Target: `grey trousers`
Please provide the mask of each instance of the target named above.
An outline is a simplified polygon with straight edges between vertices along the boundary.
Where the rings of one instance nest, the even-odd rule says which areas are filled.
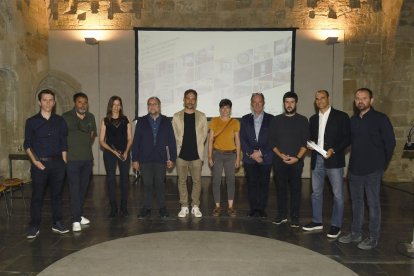
[[[213,160],[214,164],[212,168],[212,176],[213,184],[212,186],[215,203],[220,203],[220,189],[222,177],[222,172],[224,167],[226,183],[227,188],[228,200],[233,200],[235,192],[235,169],[236,153],[222,153],[213,150]]]
[[[144,186],[144,202],[143,207],[147,209],[151,209],[152,205],[153,189],[155,189],[159,209],[165,208],[165,185],[166,165],[158,163],[142,163],[140,169],[143,182]]]
[[[352,222],[352,233],[361,234],[364,220],[364,211],[365,207],[364,200],[364,194],[366,195],[369,214],[369,233],[371,238],[378,239],[380,235],[381,221],[380,189],[383,174],[383,170],[379,170],[364,176],[355,175],[349,172],[349,184],[351,195],[353,219]]]

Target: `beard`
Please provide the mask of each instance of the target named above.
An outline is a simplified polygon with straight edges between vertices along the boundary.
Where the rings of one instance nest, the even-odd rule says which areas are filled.
[[[159,113],[159,111],[149,111],[150,114],[154,116],[157,116]]]
[[[370,107],[369,106],[362,104],[357,104],[356,106],[359,111],[361,112],[366,110]]]
[[[185,106],[184,104],[185,108],[190,109],[195,109],[195,104],[185,104]]]
[[[285,114],[290,115],[297,113],[296,112],[296,107],[294,108],[293,109],[289,111],[285,108],[284,107],[285,113]]]
[[[76,112],[81,115],[84,115],[86,113],[87,109],[76,109]]]

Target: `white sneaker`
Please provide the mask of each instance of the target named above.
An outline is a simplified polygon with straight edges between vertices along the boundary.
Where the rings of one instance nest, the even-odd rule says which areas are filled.
[[[191,212],[194,216],[199,218],[202,217],[202,214],[198,206],[193,206]]]
[[[182,218],[186,217],[189,213],[189,208],[187,207],[181,207],[181,211],[178,213],[178,217]]]
[[[86,225],[90,223],[90,220],[82,216],[81,215],[81,219],[80,224],[82,225]]]
[[[81,223],[77,222],[74,222],[72,225],[72,230],[73,232],[77,232],[81,231]]]

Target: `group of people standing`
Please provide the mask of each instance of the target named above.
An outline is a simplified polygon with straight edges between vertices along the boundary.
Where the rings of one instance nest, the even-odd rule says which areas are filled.
[[[290,217],[290,227],[300,227],[301,178],[306,151],[311,150],[313,220],[301,228],[305,231],[322,230],[323,189],[327,175],[334,196],[330,231],[326,235],[330,238],[338,238],[341,232],[344,207],[343,187],[344,183],[345,151],[351,144],[351,155],[349,163],[349,177],[353,216],[351,233],[338,239],[343,243],[357,242],[360,249],[370,249],[376,247],[379,236],[381,216],[379,194],[382,175],[391,157],[396,143],[392,126],[386,115],[375,110],[371,106],[373,99],[372,91],[363,87],[355,92],[356,113],[350,120],[347,114],[330,106],[328,91],[322,90],[315,93],[315,105],[319,111],[309,119],[296,112],[298,97],[295,92],[287,92],[283,98],[284,113],[274,116],[264,111],[265,101],[263,93],[253,93],[251,97],[251,112],[238,120],[231,117],[232,101],[226,98],[219,102],[219,115],[208,124],[205,114],[197,110],[197,92],[192,89],[185,91],[183,101],[184,109],[174,114],[172,121],[161,113],[161,100],[157,97],[150,97],[147,101],[148,114],[138,118],[133,137],[131,122],[123,113],[122,99],[115,95],[108,102],[107,113],[100,125],[99,142],[103,152],[110,207],[110,217],[129,215],[127,207],[130,166],[141,174],[144,188],[144,202],[137,218],[144,219],[151,216],[153,195],[155,191],[160,217],[169,217],[165,202],[165,170],[177,167],[180,210],[177,217],[182,218],[191,215],[200,218],[201,173],[207,139],[207,159],[212,171],[212,187],[215,206],[212,211],[212,216],[222,216],[221,186],[223,169],[227,191],[227,215],[233,217],[237,215],[234,205],[235,183],[235,172],[240,166],[242,159],[246,177],[250,209],[247,216],[267,218],[266,210],[271,171],[273,167],[277,193],[277,216],[272,222],[277,225],[286,223]],[[41,208],[46,185],[50,183],[53,215],[52,231],[62,233],[68,232],[62,221],[61,193],[66,172],[69,185],[73,232],[81,231],[82,226],[91,222],[83,216],[82,208],[93,165],[92,146],[97,130],[94,115],[88,112],[88,97],[83,93],[74,94],[74,108],[60,116],[54,114],[55,96],[51,90],[43,90],[38,95],[40,112],[26,121],[24,148],[32,162],[32,184],[31,219],[28,238],[35,238],[39,233]],[[367,197],[370,220],[369,224],[370,236],[362,242],[362,230],[365,193]],[[116,181],[115,175],[117,165],[120,173],[121,200],[119,206],[115,194]],[[323,155],[307,145],[309,139],[327,152]],[[189,197],[187,183],[189,172],[192,180],[191,198]]]

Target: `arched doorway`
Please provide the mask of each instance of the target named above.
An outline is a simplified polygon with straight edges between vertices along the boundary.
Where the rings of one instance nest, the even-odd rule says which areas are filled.
[[[36,109],[38,109],[38,102],[37,97],[38,93],[44,89],[48,89],[54,92],[56,96],[56,113],[60,115],[68,110],[72,108],[73,104],[72,97],[76,92],[80,91],[80,85],[76,83],[73,79],[68,76],[67,78],[68,80],[56,75],[49,75],[43,79],[36,90]]]

